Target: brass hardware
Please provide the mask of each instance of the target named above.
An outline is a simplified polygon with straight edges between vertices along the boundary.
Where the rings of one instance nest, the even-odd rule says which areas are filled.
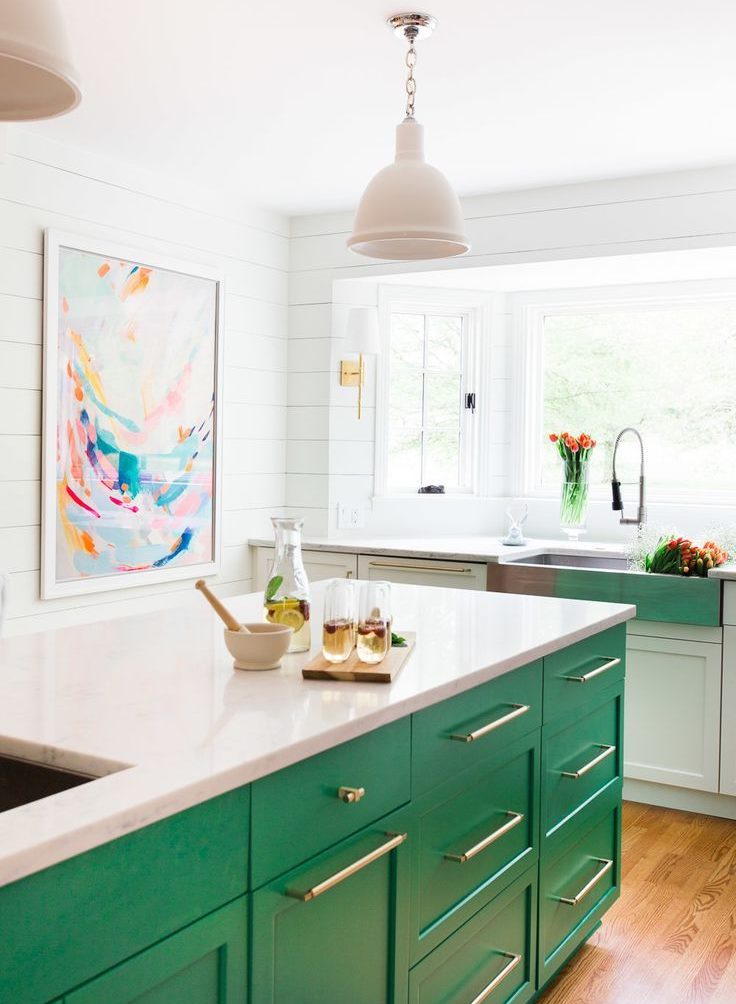
[[[352,787],[342,786],[338,788],[337,796],[344,802],[349,804],[359,802],[365,795],[365,789],[362,787],[354,788]]]
[[[613,867],[614,860],[598,858],[592,858],[603,866],[583,888],[573,897],[555,897],[560,902],[572,906],[577,906]]]
[[[621,658],[615,658],[605,662],[604,664],[589,672],[581,676],[566,676],[564,678],[571,682],[584,683],[621,664]]]
[[[346,579],[352,579],[353,577],[353,572],[352,570],[348,570],[345,575]]]
[[[501,717],[474,731],[466,734],[452,734],[448,737],[453,740],[468,743],[476,740],[519,717],[525,714],[531,710],[531,706],[514,704],[512,706],[514,710]]]
[[[360,354],[358,363],[348,360],[341,360],[340,385],[344,387],[352,387],[357,386],[358,390],[358,418],[362,418],[362,398],[365,379],[365,366],[363,356],[364,355]]]
[[[612,754],[616,752],[616,745],[594,744],[603,751],[597,755],[582,767],[575,771],[561,771],[561,776],[577,779],[583,776]]]
[[[522,960],[522,956],[511,953],[503,952],[501,956],[510,960],[497,975],[469,1004],[480,1004],[489,998],[494,991],[511,973],[519,964]]]
[[[455,568],[453,567],[419,566],[385,562],[373,562],[369,562],[369,567],[399,570],[424,572],[438,574],[466,575],[472,573],[473,569],[468,567]]]
[[[507,811],[506,815],[511,817],[507,822],[460,855],[448,853],[444,855],[445,859],[457,862],[462,864],[470,860],[495,842],[523,821],[525,815],[511,811]]]
[[[390,839],[375,849],[306,891],[286,890],[286,895],[304,902],[311,901],[329,890],[373,862],[396,848],[408,838],[406,833],[391,834],[387,833]]]

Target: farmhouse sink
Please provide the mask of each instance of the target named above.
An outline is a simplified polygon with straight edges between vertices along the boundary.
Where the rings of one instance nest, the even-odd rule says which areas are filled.
[[[0,813],[83,784],[96,779],[91,776],[7,756],[0,754]]]
[[[608,553],[587,554],[549,550],[533,556],[505,557],[502,561],[487,564],[487,590],[493,591],[632,604],[636,606],[638,620],[717,626],[721,623],[721,584],[719,580],[644,573],[629,566],[627,556]]]
[[[507,563],[519,565],[535,565],[569,568],[627,571],[629,570],[627,556],[610,554],[590,555],[549,551],[537,555],[506,559]]]

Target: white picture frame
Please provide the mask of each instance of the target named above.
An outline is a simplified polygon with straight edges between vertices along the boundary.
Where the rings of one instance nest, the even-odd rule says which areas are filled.
[[[220,566],[222,542],[222,488],[223,332],[224,279],[220,270],[211,266],[173,259],[146,248],[126,246],[107,240],[77,235],[54,229],[46,229],[44,237],[44,260],[42,433],[41,596],[45,599],[124,589],[216,574]],[[211,550],[209,560],[177,564],[175,555],[161,567],[121,568],[99,574],[59,575],[59,523],[57,453],[57,434],[59,426],[60,311],[64,294],[60,287],[60,259],[65,252],[110,259],[115,265],[132,264],[142,270],[157,270],[214,284],[214,310],[211,327],[212,346],[213,402],[211,417],[212,446],[211,451],[211,494],[210,515],[207,525],[211,527]]]

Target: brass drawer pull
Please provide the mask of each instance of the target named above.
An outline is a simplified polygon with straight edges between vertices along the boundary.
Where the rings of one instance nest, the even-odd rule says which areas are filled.
[[[498,728],[525,714],[531,710],[531,706],[525,705],[513,704],[511,706],[514,710],[478,729],[470,733],[462,734],[452,734],[448,737],[453,740],[468,743],[476,740],[484,736]]]
[[[494,991],[512,972],[519,964],[522,960],[522,956],[504,952],[502,956],[510,960],[497,975],[469,1004],[482,1004]]]
[[[462,854],[452,854],[448,853],[443,856],[447,859],[463,864],[491,845],[522,822],[525,818],[523,814],[518,813],[511,811],[507,811],[506,815],[510,817],[508,821]]]
[[[603,878],[613,867],[614,861],[609,859],[595,858],[593,860],[599,862],[602,866],[589,882],[573,897],[555,897],[562,903],[572,906],[577,906]]]
[[[376,562],[370,561],[368,567],[398,570],[424,572],[435,574],[468,575],[472,573],[474,569],[467,567],[458,568],[443,566],[422,566],[384,562]]]
[[[359,802],[366,794],[365,789],[362,787],[357,788],[345,786],[339,786],[337,793],[338,797],[345,803],[352,804]]]
[[[304,902],[307,902],[316,898],[378,859],[396,848],[408,838],[406,833],[389,834],[390,839],[375,849],[306,891],[287,890],[286,895]]]
[[[582,683],[586,683],[609,670],[621,664],[621,658],[615,658],[604,662],[601,666],[581,676],[566,676],[564,678],[571,682]]]
[[[595,744],[602,751],[576,771],[561,771],[561,776],[577,779],[583,776],[607,758],[616,752],[616,745]]]

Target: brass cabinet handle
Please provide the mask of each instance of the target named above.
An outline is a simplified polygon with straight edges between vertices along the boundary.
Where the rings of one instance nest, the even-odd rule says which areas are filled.
[[[337,793],[338,797],[344,802],[348,804],[353,804],[359,802],[366,794],[365,790],[362,786],[357,788],[345,786],[339,786]]]
[[[511,973],[519,964],[523,956],[505,952],[501,955],[510,960],[497,975],[469,1004],[482,1004],[494,991]]]
[[[616,745],[595,744],[602,751],[576,771],[560,771],[562,776],[574,779],[578,779],[586,774],[604,760],[616,752]]]
[[[468,575],[473,572],[473,568],[463,567],[459,568],[443,566],[420,566],[414,565],[383,562],[373,562],[369,562],[369,567],[378,568],[423,572],[435,574]]]
[[[348,579],[349,579],[353,578],[353,574],[354,574],[352,570],[347,570],[345,577]]]
[[[331,889],[362,869],[396,848],[407,839],[407,833],[387,833],[390,839],[375,849],[306,891],[286,890],[286,895],[304,902],[311,901]]]
[[[599,862],[602,866],[589,882],[584,885],[574,897],[555,897],[561,903],[572,906],[577,906],[613,867],[613,860],[600,858],[594,858],[593,860]]]
[[[468,743],[476,740],[484,736],[498,728],[525,714],[531,710],[531,706],[527,705],[512,704],[511,706],[514,710],[499,718],[472,732],[464,734],[452,734],[448,737],[453,740]]]
[[[571,682],[582,683],[586,683],[592,679],[621,664],[621,658],[615,658],[604,662],[601,666],[581,676],[566,676],[565,679]]]
[[[523,821],[525,815],[512,811],[507,811],[508,821],[463,853],[461,854],[452,854],[448,853],[444,855],[445,859],[457,862],[462,864],[471,859],[491,845]]]

